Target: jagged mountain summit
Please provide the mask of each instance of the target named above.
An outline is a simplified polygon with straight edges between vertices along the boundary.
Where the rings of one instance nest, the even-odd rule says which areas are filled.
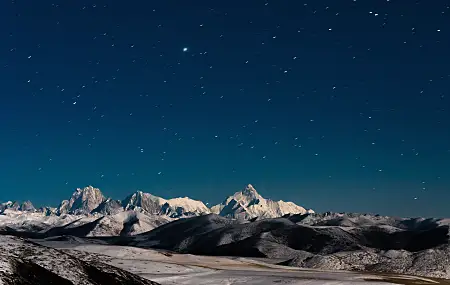
[[[147,193],[140,191],[138,191],[125,198],[122,202],[122,206],[124,210],[129,210],[142,211],[149,214],[158,215],[166,215],[173,218],[177,218],[187,216],[195,216],[210,213],[210,210],[203,202],[191,199],[187,197],[180,198],[166,199]]]
[[[20,205],[19,210],[21,211],[25,211],[32,212],[36,211],[35,207],[34,206],[31,201],[30,202],[29,200],[24,202]]]
[[[0,212],[5,210],[8,209],[14,210],[17,211],[21,211],[32,212],[37,211],[31,202],[32,201],[26,201],[21,204],[20,203],[16,201],[12,202],[13,201],[7,201],[9,202],[1,203],[0,206]]]
[[[151,194],[140,191],[136,191],[136,192],[126,197],[122,202],[122,207],[126,210],[136,210],[140,211],[142,210],[150,214],[159,214],[162,206],[166,201],[165,199],[155,196]]]
[[[297,214],[314,213],[314,211],[310,209],[308,210],[291,202],[279,201],[275,201],[263,198],[250,183],[244,190],[238,192],[224,200],[221,204],[216,205],[211,208],[211,212],[219,215],[225,217],[237,219],[249,219],[258,217],[261,218],[271,218],[280,217],[287,214]]]
[[[92,186],[88,186],[82,189],[78,187],[69,200],[63,200],[57,210],[58,214],[73,214],[77,215],[82,214],[89,214],[95,209],[104,201],[106,200],[102,193],[99,189]]]

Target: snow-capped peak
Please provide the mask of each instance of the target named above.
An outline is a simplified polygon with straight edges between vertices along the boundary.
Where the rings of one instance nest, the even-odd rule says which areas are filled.
[[[28,212],[32,212],[37,211],[31,202],[32,201],[26,201],[20,204],[20,203],[16,201],[12,202],[13,201],[8,201],[4,203],[1,203],[0,206],[0,212],[2,212],[6,210],[19,211]]]
[[[208,207],[201,201],[194,200],[188,197],[178,197],[180,198],[175,198],[167,200],[167,204],[168,204],[172,207],[179,208],[183,208],[185,212],[189,212],[199,214],[203,214],[210,213],[210,211]]]
[[[22,211],[30,211],[32,212],[36,210],[34,206],[31,201],[27,200],[28,201],[23,202],[20,206],[19,210]]]
[[[244,205],[246,205],[252,202],[256,202],[258,200],[264,200],[264,199],[256,190],[251,184],[248,184],[246,188],[241,191],[235,193],[232,197],[228,197],[234,199]]]
[[[136,192],[126,197],[122,202],[122,207],[126,210],[143,210],[149,213],[154,214],[159,213],[161,209],[162,205],[166,204],[166,200],[160,197],[155,196],[149,193],[146,193],[142,191],[136,191]]]
[[[252,193],[257,193],[255,188],[254,188],[252,184],[248,184],[246,188],[245,187],[244,191],[254,192]]]
[[[280,217],[286,214],[303,214],[308,212],[306,209],[291,202],[275,201],[263,198],[250,183],[246,188],[241,191],[237,192],[232,196],[228,197],[225,201],[218,205],[212,207],[211,211],[222,216],[241,219],[245,219],[257,217],[268,218]]]
[[[205,213],[210,213],[209,208],[204,205],[203,202],[190,199],[191,198],[185,197],[175,198],[166,200],[166,199],[147,193],[141,191],[137,191],[130,195],[122,201],[122,207],[126,210],[138,210],[153,214],[160,214],[167,215],[171,217],[177,217],[195,215],[199,215]]]
[[[89,214],[93,210],[99,206],[105,199],[105,198],[99,188],[95,188],[92,186],[88,186],[84,188],[77,188],[70,199],[71,200],[66,200],[62,201],[59,207],[57,212],[60,214],[70,213],[73,214]]]
[[[261,197],[254,187],[250,184],[249,183],[245,189],[241,191],[242,194],[248,197],[254,197],[252,198]]]

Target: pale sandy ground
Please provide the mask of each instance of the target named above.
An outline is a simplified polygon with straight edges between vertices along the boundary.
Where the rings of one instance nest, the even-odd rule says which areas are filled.
[[[396,284],[383,281],[383,276],[350,272],[338,272],[319,270],[313,270],[273,265],[260,260],[255,260],[244,258],[213,257],[177,254],[165,254],[159,251],[122,246],[96,245],[88,244],[82,245],[63,242],[45,242],[39,241],[42,245],[63,249],[75,250],[104,255],[100,260],[165,285],[202,285],[239,285],[243,284],[262,285],[287,284],[294,285],[329,285],[346,284],[353,285],[370,284],[375,285],[398,284],[441,284],[429,279],[401,276],[388,276],[395,279]]]

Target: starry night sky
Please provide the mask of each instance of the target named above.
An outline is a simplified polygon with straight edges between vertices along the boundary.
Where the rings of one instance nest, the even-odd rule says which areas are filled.
[[[449,216],[450,182],[450,1],[377,0],[307,1],[121,1],[4,0],[0,5],[0,201],[31,199],[36,205],[55,204],[71,195],[75,188],[92,184],[117,200],[138,189],[163,197],[187,196],[214,204],[251,183],[266,198],[289,200],[317,211],[350,211],[412,216]]]

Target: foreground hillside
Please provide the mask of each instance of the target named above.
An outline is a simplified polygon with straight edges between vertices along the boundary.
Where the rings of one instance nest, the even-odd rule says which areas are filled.
[[[445,278],[450,278],[449,224],[447,220],[419,219],[397,219],[377,216],[332,214],[328,215],[313,214],[309,215],[295,215],[272,219],[266,219],[243,223],[212,214],[203,216],[179,220],[161,226],[149,232],[127,239],[129,245],[146,248],[153,248],[200,255],[255,257],[263,257],[281,260],[279,264],[309,268],[339,270],[350,270],[380,272],[391,272],[414,275]]]
[[[39,245],[19,238],[8,236],[0,236],[0,280],[0,284],[11,285],[46,285],[50,284],[65,285],[79,284],[88,285],[120,285],[124,284],[135,285],[157,285],[158,283],[142,278],[129,272],[107,264],[97,260],[86,261],[59,250]]]

